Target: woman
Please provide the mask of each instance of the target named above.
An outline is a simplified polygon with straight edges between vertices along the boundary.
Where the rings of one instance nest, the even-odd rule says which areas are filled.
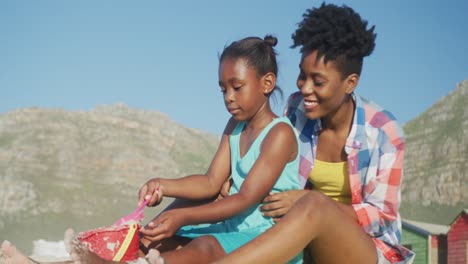
[[[218,263],[284,263],[304,248],[311,258],[307,263],[411,263],[415,254],[399,244],[401,221],[398,211],[400,200],[404,146],[401,130],[392,114],[373,103],[355,94],[354,91],[358,84],[364,58],[372,53],[375,43],[374,26],[367,30],[367,23],[350,7],[322,4],[320,8],[308,9],[293,36],[293,47],[301,47],[302,58],[299,67],[300,71],[297,81],[299,91],[289,97],[286,113],[300,135],[301,151],[300,177],[302,182],[311,188],[274,194],[267,197],[261,209],[266,216],[274,217],[278,223],[251,242],[235,251]]]

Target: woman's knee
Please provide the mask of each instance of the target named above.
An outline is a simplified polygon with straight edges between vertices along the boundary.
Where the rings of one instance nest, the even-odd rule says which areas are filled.
[[[304,213],[309,214],[309,213],[316,214],[318,210],[323,209],[329,202],[329,198],[327,197],[323,194],[317,191],[313,190],[308,192],[298,201],[297,205],[299,205],[304,212]]]

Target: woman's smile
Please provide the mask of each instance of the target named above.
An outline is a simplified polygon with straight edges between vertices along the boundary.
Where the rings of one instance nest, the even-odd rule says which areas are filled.
[[[309,100],[304,98],[304,109],[307,111],[312,111],[317,107],[318,107],[319,104],[317,100]]]

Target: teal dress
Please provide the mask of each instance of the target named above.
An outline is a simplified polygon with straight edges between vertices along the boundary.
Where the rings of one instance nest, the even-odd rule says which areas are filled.
[[[227,254],[231,252],[255,238],[273,225],[274,223],[271,218],[263,216],[258,208],[262,205],[258,204],[240,214],[219,223],[213,224],[206,224],[190,226],[186,226],[180,229],[177,235],[191,238],[193,239],[205,235],[210,235],[216,238]],[[230,192],[231,195],[238,193],[248,173],[253,166],[260,154],[260,147],[263,140],[274,125],[280,122],[286,123],[293,127],[287,117],[280,117],[275,119],[265,127],[255,140],[245,155],[241,159],[239,149],[240,135],[245,125],[245,121],[238,124],[230,137],[231,165],[231,175],[233,182]],[[301,189],[298,179],[299,159],[299,154],[294,161],[287,163],[271,192],[280,192],[295,189]],[[302,252],[292,260],[288,263],[302,263]],[[287,246],[279,243],[278,246]]]

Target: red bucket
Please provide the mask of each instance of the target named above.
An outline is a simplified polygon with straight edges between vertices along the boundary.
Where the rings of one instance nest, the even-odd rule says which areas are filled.
[[[77,239],[89,248],[93,252],[104,259],[118,262],[123,261],[131,261],[138,258],[139,242],[139,231],[140,225],[135,222],[131,222],[131,223],[119,226],[114,226],[99,228],[81,233],[77,236]]]

